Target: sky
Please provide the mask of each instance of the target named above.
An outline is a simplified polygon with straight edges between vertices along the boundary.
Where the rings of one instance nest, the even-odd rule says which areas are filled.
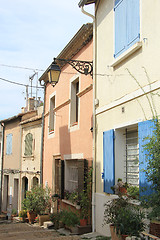
[[[36,71],[36,74],[32,81],[32,85],[36,86],[38,82],[38,79],[51,63],[54,57],[58,55],[72,38],[81,27],[82,25],[92,21],[91,18],[83,14],[78,6],[79,0],[13,0],[0,0],[0,120],[15,116],[21,112],[21,108],[25,106],[26,89],[25,85],[31,85],[30,78]],[[85,10],[93,14],[93,4],[85,7]],[[38,88],[37,95],[43,98],[43,90]],[[32,88],[32,96],[36,96],[36,88]],[[31,97],[31,89],[29,86],[29,97]],[[14,84],[13,82],[19,83],[20,85]]]

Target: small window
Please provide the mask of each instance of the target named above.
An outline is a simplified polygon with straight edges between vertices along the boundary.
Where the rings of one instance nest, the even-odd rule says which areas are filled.
[[[29,156],[33,155],[32,154],[33,139],[33,135],[30,133],[28,133],[25,138],[25,151],[24,155]]]
[[[65,191],[70,192],[70,193],[76,191],[80,192],[83,191],[84,187],[84,161],[83,159],[80,159],[76,160],[66,160],[65,163]]]
[[[135,43],[139,41],[140,37],[140,21],[139,4],[139,0],[115,0],[115,9],[114,7],[115,15],[115,52],[114,56],[115,58],[132,46]]]
[[[55,111],[54,113],[55,105],[55,97],[54,95],[51,99],[50,97],[50,108],[49,123],[49,132],[54,132],[55,128]]]
[[[12,139],[13,135],[12,134],[8,134],[7,136],[6,149],[6,153],[7,155],[11,155],[12,153]]]
[[[71,115],[70,122],[71,126],[72,126],[78,123],[79,117],[79,99],[78,95],[79,91],[79,79],[75,80],[73,83],[72,81],[71,88]]]

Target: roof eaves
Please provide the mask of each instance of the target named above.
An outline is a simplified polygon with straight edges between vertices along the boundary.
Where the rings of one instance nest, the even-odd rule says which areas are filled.
[[[91,4],[96,2],[96,0],[80,0],[80,2],[78,4],[79,7],[83,7],[85,5]]]

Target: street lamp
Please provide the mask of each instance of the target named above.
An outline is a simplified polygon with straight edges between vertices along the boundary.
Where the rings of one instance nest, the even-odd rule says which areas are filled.
[[[67,63],[71,65],[75,70],[82,74],[89,75],[89,73],[92,77],[93,73],[93,62],[91,61],[84,61],[76,60],[66,59],[54,58],[54,60],[52,64],[50,66],[48,70],[48,73],[49,83],[53,85],[53,86],[58,82],[61,71],[60,67],[59,66],[56,62],[56,60],[61,62],[63,63]]]

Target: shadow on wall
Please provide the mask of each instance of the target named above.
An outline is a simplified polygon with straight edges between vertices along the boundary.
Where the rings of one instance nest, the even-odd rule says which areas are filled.
[[[67,126],[60,127],[59,132],[59,143],[60,151],[61,155],[67,154],[71,154],[71,144],[70,133],[68,131],[68,126],[66,125]]]

